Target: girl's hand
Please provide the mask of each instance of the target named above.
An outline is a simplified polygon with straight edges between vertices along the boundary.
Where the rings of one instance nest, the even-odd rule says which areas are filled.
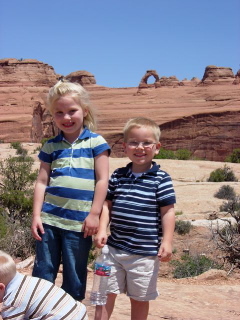
[[[41,241],[42,239],[40,235],[40,234],[44,234],[45,233],[44,230],[41,219],[40,217],[34,217],[32,221],[31,230],[33,237],[37,240]]]
[[[99,215],[92,214],[91,211],[85,220],[83,224],[82,229],[81,231],[84,232],[84,238],[88,237],[86,236],[91,236],[96,234],[98,232],[99,222]]]

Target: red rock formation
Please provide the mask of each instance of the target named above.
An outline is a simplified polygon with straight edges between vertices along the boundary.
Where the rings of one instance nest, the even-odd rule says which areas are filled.
[[[211,66],[207,66],[205,70],[204,75],[202,79],[202,84],[226,84],[233,83],[234,79],[234,75],[232,70],[231,68],[221,67]]]
[[[231,153],[233,149],[240,148],[240,134],[239,136],[240,128],[240,111],[236,112],[232,112],[204,114],[200,114],[182,118],[162,124],[160,127],[162,132],[161,137],[161,143],[163,148],[169,150],[187,149],[192,152],[193,157],[200,159],[205,159],[213,161],[225,161],[226,157]],[[111,144],[113,157],[123,157],[125,156],[122,144],[123,142],[123,138],[122,134],[116,134],[110,137],[114,142]]]
[[[72,82],[76,82],[82,85],[82,86],[87,85],[96,84],[96,81],[94,75],[89,72],[85,71],[76,71],[71,73],[65,77],[66,79]]]
[[[188,85],[177,85],[163,86],[157,91],[152,84],[148,90],[139,90],[139,88],[122,88],[114,89],[89,84],[84,75],[92,103],[96,108],[98,116],[98,132],[104,136],[112,147],[112,156],[124,156],[122,146],[122,130],[125,123],[128,119],[137,116],[143,116],[151,118],[159,124],[163,131],[161,140],[164,148],[174,150],[186,148],[194,152],[197,157],[205,158],[210,160],[221,161],[236,148],[240,148],[238,135],[240,119],[240,108],[239,85],[232,86],[232,82],[219,82],[213,86],[196,86],[198,81],[189,81]],[[6,142],[18,141],[23,142],[40,142],[42,138],[54,135],[58,132],[52,122],[51,116],[46,112],[45,101],[48,90],[59,78],[55,73],[52,67],[36,60],[27,60],[5,59],[0,61],[0,140]],[[79,81],[83,79],[81,74],[77,73],[70,79]],[[177,77],[171,77],[172,83],[178,83]]]
[[[203,159],[225,161],[226,157],[229,155],[230,151],[236,148],[240,148],[240,111],[233,112],[227,111],[228,112],[205,114],[199,114],[189,117],[185,117],[169,122],[162,124],[160,127],[162,131],[161,140],[165,149],[175,150],[182,149],[189,149],[196,158]]]
[[[50,115],[45,111],[45,97],[50,87],[57,81],[58,77],[55,73],[53,68],[47,64],[33,59],[20,60],[14,59],[2,59],[0,62],[0,139],[5,142],[19,141],[28,142],[38,142],[47,135],[52,136],[57,132],[50,119]]]
[[[146,88],[154,87],[156,88],[161,86],[159,81],[159,77],[156,71],[157,70],[147,70],[145,74],[142,78],[139,85],[139,89]],[[155,81],[153,85],[152,84],[148,84],[147,82],[149,77],[151,77],[152,75],[155,79]]]

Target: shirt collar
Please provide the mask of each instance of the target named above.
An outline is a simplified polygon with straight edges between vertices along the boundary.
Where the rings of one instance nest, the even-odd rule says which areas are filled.
[[[86,127],[85,126],[83,130],[77,139],[75,140],[83,140],[87,138],[90,138],[91,134],[90,130]],[[61,133],[54,138],[54,142],[60,142],[64,140],[66,141],[68,140],[64,139],[64,136],[62,130]]]
[[[152,167],[146,172],[144,172],[144,174],[149,173],[153,173],[158,171],[160,167],[161,166],[156,163],[157,162],[152,161]],[[122,173],[129,176],[129,175],[133,174],[131,173],[132,163],[133,162],[131,162],[129,163],[128,163],[126,167],[122,168]]]

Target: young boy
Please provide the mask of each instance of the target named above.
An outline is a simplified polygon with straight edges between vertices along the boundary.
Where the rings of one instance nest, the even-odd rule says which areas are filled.
[[[95,320],[107,320],[111,316],[117,294],[126,293],[130,297],[131,307],[131,320],[146,320],[149,312],[149,301],[155,299],[158,295],[157,284],[159,261],[169,261],[172,253],[172,244],[175,222],[174,204],[176,201],[171,179],[167,173],[161,170],[159,165],[152,161],[154,155],[158,153],[161,145],[159,141],[160,135],[159,126],[154,122],[145,118],[135,118],[127,122],[124,129],[124,151],[131,161],[126,167],[115,170],[110,179],[107,197],[101,216],[99,230],[95,238],[96,247],[102,247],[106,242],[109,246],[110,256],[111,273],[108,283],[108,298],[105,306],[96,306]],[[109,221],[111,234],[108,238],[106,232]]]
[[[70,320],[87,320],[86,307],[81,303],[75,300],[62,289],[56,286],[49,281],[34,277],[23,275],[16,271],[16,265],[10,255],[0,250],[0,303],[3,303],[0,313],[3,319],[21,320],[22,319],[49,319],[56,320],[61,319]]]

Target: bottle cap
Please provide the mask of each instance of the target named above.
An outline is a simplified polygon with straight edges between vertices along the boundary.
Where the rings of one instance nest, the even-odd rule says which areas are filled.
[[[109,249],[107,245],[103,245],[105,246],[102,248],[102,253],[107,254],[109,253]]]

